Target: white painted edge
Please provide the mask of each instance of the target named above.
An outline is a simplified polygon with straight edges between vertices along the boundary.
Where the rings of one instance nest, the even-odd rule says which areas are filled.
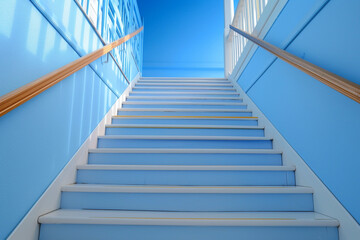
[[[247,105],[243,103],[223,102],[171,102],[147,101],[136,101],[134,102],[126,102],[122,104],[125,105],[202,105],[217,105],[221,106],[221,105],[240,106],[245,106]]]
[[[227,80],[140,80],[139,79],[138,84],[147,83],[203,83],[216,84],[220,84],[231,83]]]
[[[235,91],[232,85],[231,87],[227,88],[209,87],[135,87],[132,89],[155,89],[159,90],[163,89],[180,90],[213,90],[230,91]]]
[[[144,83],[140,82],[135,85],[137,86],[141,86],[139,85],[148,86],[162,86],[166,85],[173,86],[219,86],[223,87],[224,86],[228,87],[232,87],[232,84],[226,84],[220,83],[216,84],[210,83]]]
[[[46,224],[101,224],[106,225],[110,224],[123,225],[158,225],[209,226],[302,226],[306,226],[313,227],[317,226],[332,227],[337,227],[339,223],[338,221],[318,213],[288,212],[258,212],[254,213],[234,212],[196,212],[186,213],[172,212],[138,211],[134,212],[115,210],[84,210],[62,209],[44,216],[39,219],[41,223]]]
[[[122,109],[118,111],[127,112],[132,112],[130,111],[140,112],[184,112],[251,112],[250,110],[242,109],[194,109],[188,108],[190,109],[174,108],[122,108]]]
[[[107,123],[111,123],[111,117],[116,114],[118,109],[125,100],[131,89],[141,75],[138,74],[100,122],[85,141],[67,164],[61,171],[55,179],[29,211],[9,236],[7,240],[20,240],[24,239],[31,240],[38,240],[39,230],[38,217],[42,215],[58,209],[60,207],[61,187],[68,184],[74,183],[76,179],[76,173],[77,165],[81,165],[87,163],[88,154],[88,150],[97,146],[97,136],[105,134],[105,126]]]
[[[266,35],[288,1],[289,0],[277,0],[275,1],[270,1],[264,10],[264,11],[252,34],[261,39],[263,39]],[[247,41],[243,51],[234,68],[229,78],[234,79],[238,79],[241,74],[244,70],[248,63],[251,59],[257,49],[257,45],[250,41]],[[229,35],[232,36],[233,34]]]
[[[104,136],[99,136],[98,139],[149,139],[153,140],[157,139],[164,140],[238,140],[253,141],[264,140],[268,141],[272,140],[271,138],[263,137],[249,137],[227,136],[186,136],[178,135],[180,136],[172,135],[108,135]]]
[[[145,91],[135,91],[137,92],[132,92],[132,94],[148,94],[152,95],[156,94],[170,94],[181,95],[179,94],[188,95],[239,95],[239,93],[235,92],[227,93],[229,92],[174,92],[166,91],[161,92],[153,91],[149,92]]]
[[[196,128],[201,129],[250,129],[263,130],[264,128],[265,127],[255,126],[248,126],[228,125],[180,125],[164,124],[158,125],[160,124],[108,124],[104,127],[109,128],[160,128],[187,128],[192,129]]]
[[[141,77],[140,80],[229,80],[225,78],[209,78],[193,77]]]
[[[209,116],[200,118],[195,116],[194,117],[190,117],[172,116],[135,116],[137,115],[130,116],[132,115],[126,116],[122,116],[116,115],[111,118],[116,119],[120,119],[124,118],[129,119],[168,119],[190,119],[207,120],[211,119],[222,120],[234,120],[247,121],[252,120],[257,121],[257,118],[250,117],[232,118],[218,118]]]
[[[111,185],[89,184],[73,184],[64,186],[60,189],[64,192],[89,192],[106,193],[110,192],[123,193],[215,193],[226,193],[235,194],[239,193],[250,194],[254,193],[273,194],[313,194],[313,189],[308,187],[288,186],[272,187],[260,187],[256,186],[252,187],[234,186],[166,186],[136,185],[132,186],[128,185]]]
[[[229,80],[233,81],[235,87],[239,93],[243,95],[244,101],[248,104],[248,108],[253,111],[254,116],[258,116],[260,126],[265,126],[265,136],[273,139],[273,146],[274,150],[279,150],[283,151],[283,165],[291,165],[296,167],[296,184],[302,186],[311,186],[314,190],[314,207],[315,211],[339,220],[340,224],[339,233],[340,240],[356,240],[356,236],[360,236],[360,226],[330,191],[309,167],[305,162],[289,144],[285,139],[272,124],[236,82],[236,78],[232,78]]]
[[[242,100],[242,98],[238,97],[212,97],[186,96],[180,96],[176,97],[168,96],[128,96],[127,99],[152,99],[150,100],[159,99],[176,99],[174,100],[183,99],[190,99],[197,100],[195,99],[206,100]]]
[[[282,151],[275,150],[271,149],[167,149],[169,148],[164,149],[158,148],[159,149],[139,148],[135,148],[137,149],[131,148],[92,148],[94,149],[89,149],[89,153],[145,153],[149,154],[154,153],[183,153],[188,154],[186,153],[197,154],[206,154],[210,153],[215,154],[282,154]]]
[[[231,166],[225,165],[227,166],[215,165],[111,165],[89,164],[84,165],[80,165],[76,168],[79,170],[133,170],[140,171],[138,170],[153,171],[288,171],[295,171],[295,166],[241,166],[235,165]]]

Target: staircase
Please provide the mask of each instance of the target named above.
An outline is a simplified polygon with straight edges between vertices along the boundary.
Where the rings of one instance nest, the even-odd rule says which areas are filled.
[[[282,153],[274,150],[272,139],[266,137],[264,127],[258,125],[258,120],[247,107],[230,81],[223,79],[207,79],[141,78],[133,88],[117,115],[112,118],[112,124],[106,126],[106,135],[98,138],[98,148],[89,151],[88,165],[78,166],[77,183],[62,187],[61,209],[40,217],[40,240],[105,239],[146,240],[214,240],[241,239],[262,240],[267,239],[286,240],[338,240],[338,221],[314,212],[313,203],[313,190],[308,187],[296,186],[294,166],[282,166]]]

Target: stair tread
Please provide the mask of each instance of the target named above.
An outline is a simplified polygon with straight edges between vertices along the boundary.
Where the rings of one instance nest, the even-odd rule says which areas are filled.
[[[182,149],[160,148],[156,149],[142,148],[96,148],[94,149],[89,149],[90,154],[91,153],[206,153],[229,154],[235,153],[254,154],[282,154],[282,151],[279,151],[271,149]]]
[[[124,118],[129,119],[134,118],[139,119],[203,119],[207,120],[211,119],[222,120],[256,120],[259,118],[255,117],[241,117],[221,116],[139,116],[133,115],[135,116],[121,115],[116,115],[111,118],[115,119],[119,119]]]
[[[272,194],[276,193],[280,194],[284,194],[288,193],[293,194],[313,194],[313,189],[309,187],[291,186],[270,186],[272,187],[266,186],[182,186],[160,185],[114,185],[92,184],[73,184],[71,185],[67,185],[62,187],[62,191],[67,192],[110,192],[143,193],[228,193],[232,194],[241,193],[255,193]]]
[[[295,166],[249,166],[227,165],[223,165],[225,166],[219,165],[112,165],[90,164],[86,165],[80,165],[76,168],[86,170],[172,170],[177,171],[182,170],[191,171],[191,170],[198,171],[202,171],[200,170],[207,171],[295,171]]]
[[[128,101],[123,103],[123,104],[128,105],[218,105],[222,106],[221,105],[227,106],[228,105],[241,106],[245,106],[248,104],[242,103],[224,102],[180,102],[182,101],[175,102],[171,102],[153,101],[139,101],[131,102]]]
[[[108,124],[104,127],[111,128],[192,128],[197,129],[195,128],[208,129],[214,129],[212,128],[219,129],[264,129],[264,127],[255,126],[251,126],[231,125],[199,125],[169,124],[119,124]]]
[[[230,136],[192,136],[172,135],[174,136],[168,135],[108,135],[104,136],[97,137],[100,139],[156,139],[177,140],[247,140],[251,141],[258,140],[272,140],[271,138],[263,137],[250,137]]]
[[[252,111],[244,109],[209,109],[203,108],[199,109],[187,108],[119,108],[118,111],[124,111],[129,112],[133,111],[140,112],[252,112]]]
[[[103,224],[126,225],[192,225],[247,226],[330,226],[335,227],[339,226],[339,221],[316,212],[172,212],[150,211],[95,210],[82,210],[60,209],[39,217],[39,223],[46,224]]]

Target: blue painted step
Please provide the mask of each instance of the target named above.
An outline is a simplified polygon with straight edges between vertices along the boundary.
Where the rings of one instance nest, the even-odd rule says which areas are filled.
[[[224,93],[236,93],[236,91],[234,88],[218,87],[133,87],[132,91],[135,92],[139,91],[144,92],[196,92],[194,91],[199,92],[207,93],[211,92]]]
[[[183,102],[173,102],[169,103],[153,101],[154,102],[147,102],[141,101],[143,102],[126,102],[122,104],[122,108],[167,108],[188,109],[186,108],[195,109],[246,109],[248,105],[241,103],[215,103],[211,102],[207,103]]]
[[[224,103],[242,103],[243,101],[241,98],[237,97],[226,97],[228,98],[222,97],[213,97],[209,98],[199,97],[185,97],[187,96],[179,97],[156,97],[132,96],[128,96],[126,102],[126,103],[133,102],[151,101],[162,102],[176,102],[183,101],[195,103],[205,103],[209,102]]]
[[[233,126],[235,127],[227,126],[210,126],[206,127],[205,125],[169,125],[169,124],[160,126],[152,124],[153,125],[143,125],[127,124],[129,125],[121,124],[116,124],[112,125],[106,125],[105,135],[177,135],[200,136],[251,136],[264,137],[264,128],[258,127],[245,127]]]
[[[135,87],[210,87],[229,88],[233,88],[233,85],[230,83],[137,83],[136,82]]]
[[[118,111],[118,115],[129,116],[204,116],[209,117],[207,116],[236,117],[252,117],[252,112],[248,110],[238,109],[212,109],[208,110],[202,109],[177,109],[171,108],[167,109],[145,108],[129,108],[127,109],[121,109]]]
[[[232,149],[236,148],[241,149],[272,149],[272,139],[260,137],[237,137],[229,136],[225,137],[217,136],[150,136],[142,135],[144,136],[133,135],[113,136],[103,136],[98,138],[98,148],[188,148],[192,149],[197,148],[222,149]]]
[[[138,91],[134,91],[136,92],[131,92],[130,91],[129,96],[142,96],[153,97],[151,96],[159,97],[157,96],[166,97],[172,97],[176,96],[183,97],[229,97],[239,97],[240,94],[236,92],[213,92],[215,91],[207,92],[197,92],[193,91],[183,92],[163,92],[165,91],[160,92],[156,92],[154,91],[150,92]]]
[[[148,165],[84,165],[78,166],[77,177],[77,183],[83,184],[140,185],[173,185],[196,186],[287,186],[295,186],[294,167],[262,166],[184,166]]]
[[[94,149],[89,150],[88,163],[91,164],[110,164],[139,165],[208,165],[263,165],[278,166],[282,164],[282,153],[271,150],[244,150],[232,149],[226,150],[194,149],[126,149]]]
[[[219,118],[203,117],[199,118],[195,117],[166,117],[162,116],[156,117],[157,116],[151,117],[146,117],[116,116],[112,118],[112,124],[157,124],[160,126],[163,124],[183,124],[202,125],[200,124],[207,125],[228,125],[251,126],[258,126],[258,118],[248,118],[244,117],[240,118]]]
[[[167,211],[313,211],[313,204],[312,189],[299,187],[208,187],[210,186],[200,187],[166,186],[128,186],[106,185],[76,184],[63,187],[61,198],[61,208],[66,209],[107,209],[118,210]]]

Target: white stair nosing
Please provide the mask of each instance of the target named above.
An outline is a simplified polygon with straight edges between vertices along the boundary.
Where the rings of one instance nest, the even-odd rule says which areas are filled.
[[[89,149],[89,153],[135,153],[133,154],[140,153],[174,153],[197,154],[206,154],[210,153],[211,154],[282,154],[282,151],[279,151],[271,149],[172,149],[168,148],[164,149],[160,148],[159,149],[139,148],[96,148],[94,149]]]
[[[149,171],[295,171],[295,166],[244,166],[232,165],[234,166],[228,165],[223,166],[221,165],[110,165],[90,164],[85,165],[81,165],[77,166],[77,169],[82,170],[134,170],[138,171],[142,170]]]
[[[233,87],[229,88],[225,88],[209,87],[141,87],[135,86],[131,89],[164,89],[181,90],[211,90],[232,91],[236,92],[236,89]]]
[[[161,112],[252,112],[252,111],[244,109],[194,109],[188,108],[190,109],[174,108],[121,108],[117,110],[120,111],[128,111],[126,112],[133,111],[139,112],[143,111],[147,111],[154,112],[154,111]]]
[[[231,84],[231,82],[226,80],[227,81],[219,80],[141,80],[137,81],[138,84],[147,83],[165,83],[163,84],[170,83],[203,83],[208,84],[206,83],[213,84]]]
[[[273,140],[273,139],[265,137],[250,137],[228,136],[192,136],[172,135],[108,135],[104,136],[99,136],[98,139],[136,139],[165,140],[245,140],[250,141],[265,140],[269,141]]]
[[[212,78],[196,77],[142,77],[138,80],[229,80],[226,78]]]
[[[168,102],[150,101],[137,101],[133,102],[124,102],[123,105],[202,105],[220,105],[229,106],[227,105],[242,106],[247,106],[247,104],[243,103],[222,102]]]
[[[190,125],[160,124],[162,125],[156,124],[108,124],[104,126],[107,128],[179,128],[200,129],[253,129],[264,130],[264,127],[256,126],[249,126],[229,125]]]
[[[67,209],[60,209],[45,215],[39,217],[39,223],[44,224],[88,224],[111,225],[145,225],[162,226],[166,225],[171,226],[252,226],[256,227],[271,226],[286,227],[290,226],[295,227],[303,227],[307,226],[312,227],[335,227],[339,226],[339,222],[334,219],[318,213],[310,212],[258,212],[254,213],[242,212],[193,212],[189,213],[173,212],[137,211],[103,210],[89,210]]]
[[[131,116],[122,116],[119,115],[111,117],[114,119],[124,119],[122,118],[131,119],[133,118],[138,119],[194,119],[213,120],[258,120],[258,118],[256,117],[236,117],[232,118],[228,117],[222,118],[214,116],[187,116],[189,117],[185,116],[135,116],[137,115]]]
[[[130,93],[143,94],[176,94],[194,95],[241,95],[237,92],[230,93],[226,92],[222,93],[216,92],[155,92],[157,91],[150,92],[144,91],[146,92],[137,91],[136,92],[132,92]]]
[[[190,100],[228,100],[243,100],[242,98],[238,97],[212,97],[186,96],[180,96],[176,97],[168,96],[127,96],[127,99],[152,99],[150,100],[157,99],[170,99],[181,100],[185,99]]]
[[[150,86],[162,86],[166,85],[175,86],[202,86],[206,87],[213,86],[224,87],[224,86],[228,87],[232,87],[234,85],[230,83],[220,83],[216,84],[212,83],[147,83],[137,82],[135,86],[139,87],[139,85]]]
[[[308,187],[304,187],[292,186],[294,187],[284,186],[275,187],[253,186],[250,187],[246,186],[174,186],[168,185],[164,186],[158,185],[113,185],[91,184],[74,184],[72,185],[67,185],[62,187],[62,192],[93,192],[106,193],[110,192],[123,193],[210,193],[217,194],[215,193],[244,194],[255,194],[259,193],[266,194],[313,194],[313,189]]]

